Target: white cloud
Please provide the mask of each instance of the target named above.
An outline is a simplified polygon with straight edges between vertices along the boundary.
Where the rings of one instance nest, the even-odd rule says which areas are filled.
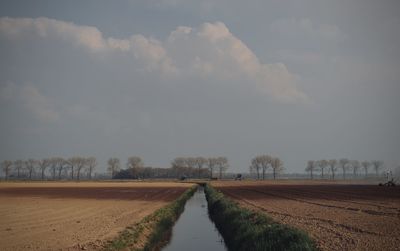
[[[9,103],[11,102],[16,106],[20,106],[26,111],[27,111],[37,119],[42,121],[49,122],[53,122],[59,120],[59,114],[54,108],[51,101],[47,97],[40,93],[38,89],[31,85],[26,85],[20,86],[13,83],[7,83],[6,85],[0,88],[0,101]]]
[[[178,77],[194,75],[208,78],[227,79],[245,79],[244,84],[251,88],[259,88],[262,92],[282,102],[302,102],[307,101],[307,96],[296,87],[296,77],[288,71],[285,65],[281,63],[269,64],[261,63],[255,54],[238,38],[231,33],[224,23],[220,22],[212,23],[205,23],[197,28],[181,26],[171,32],[168,38],[163,42],[153,38],[148,38],[141,35],[134,35],[126,39],[104,38],[101,32],[96,27],[82,26],[71,23],[45,18],[6,18],[0,18],[0,34],[12,39],[29,39],[33,35],[45,38],[50,37],[60,39],[88,49],[91,53],[111,53],[115,51],[131,54],[136,61],[143,66],[143,70],[147,72],[155,72],[165,75]],[[310,30],[311,24],[305,20],[301,25]],[[335,30],[330,27],[327,34],[331,34]]]
[[[0,33],[12,38],[18,38],[29,39],[29,35],[35,35],[43,38],[54,37],[83,46],[93,51],[96,51],[104,49],[106,45],[101,33],[97,28],[89,26],[79,26],[72,23],[42,17],[38,18],[14,18],[4,17],[0,19]]]
[[[345,38],[345,34],[340,30],[338,26],[330,24],[316,24],[308,18],[285,18],[283,19],[279,19],[273,22],[270,26],[270,31],[283,35],[293,37],[300,37],[304,36],[308,37],[312,39],[322,39],[330,41],[341,41]]]
[[[234,79],[240,77],[245,77],[248,82],[250,89],[252,85],[258,88],[263,92],[282,102],[301,102],[308,101],[307,96],[296,87],[296,77],[288,71],[285,65],[281,63],[271,64],[263,64],[257,57],[241,40],[234,36],[224,24],[220,22],[214,23],[205,23],[197,29],[186,27],[180,27],[171,33],[167,41],[166,47],[169,48],[170,55],[173,57],[180,68],[185,68],[185,72],[191,72],[210,77],[217,77],[230,79]],[[181,50],[175,48],[181,48]]]

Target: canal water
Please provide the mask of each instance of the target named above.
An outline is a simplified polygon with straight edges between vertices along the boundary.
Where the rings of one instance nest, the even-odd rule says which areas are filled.
[[[174,226],[172,232],[171,240],[168,245],[162,251],[179,251],[183,250],[200,251],[208,250],[209,251],[226,251],[227,249],[222,238],[219,233],[214,224],[210,219],[208,215],[207,202],[203,187],[199,186],[198,190],[195,193],[186,203],[184,211]]]

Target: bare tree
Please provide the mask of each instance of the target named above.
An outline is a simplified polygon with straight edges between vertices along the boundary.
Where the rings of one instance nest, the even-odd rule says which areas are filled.
[[[23,160],[18,160],[14,161],[14,166],[17,171],[17,177],[18,179],[20,178],[20,174],[22,167],[23,169],[24,164]]]
[[[274,158],[268,155],[262,155],[257,157],[256,157],[261,165],[262,169],[262,179],[265,180],[265,174],[270,164],[272,167],[272,162],[274,159]]]
[[[200,174],[201,170],[202,169],[205,164],[206,166],[207,160],[207,159],[203,157],[196,157],[194,160],[195,166],[197,166],[198,170],[198,178],[200,178]]]
[[[365,173],[365,177],[369,176],[368,175],[368,170],[371,165],[371,163],[367,161],[363,161],[361,164],[364,169]]]
[[[97,165],[98,164],[95,157],[90,157],[86,159],[86,163],[88,168],[88,173],[89,179],[92,179],[92,173],[95,168]]]
[[[80,161],[80,157],[74,156],[76,157],[72,157],[68,159],[65,163],[70,167],[71,171],[71,180],[74,180],[74,173],[76,169],[75,169]]]
[[[37,160],[33,159],[28,159],[28,160],[24,162],[25,166],[28,171],[29,175],[29,179],[32,179],[32,174],[37,164]]]
[[[257,157],[254,157],[251,161],[250,170],[252,170],[256,171],[257,175],[257,178],[259,181],[260,177],[260,169],[262,169],[262,166],[260,160],[257,155]]]
[[[353,178],[357,176],[359,168],[360,168],[360,164],[359,161],[355,160],[352,160],[350,163],[351,166],[353,170]]]
[[[279,158],[275,157],[276,158],[271,158],[270,163],[271,161],[271,165],[273,172],[273,176],[274,180],[276,179],[276,175],[282,172],[284,168],[283,165],[283,163]]]
[[[11,170],[11,168],[13,164],[13,162],[8,160],[4,160],[1,164],[2,169],[5,174],[5,180],[8,180],[9,174]]]
[[[310,159],[307,163],[307,166],[305,170],[311,173],[310,174],[311,179],[313,179],[313,172],[315,169],[315,161],[311,160]]]
[[[333,159],[332,159],[328,161],[328,164],[330,168],[330,170],[332,177],[333,181],[335,178],[335,173],[337,169],[337,160]]]
[[[378,171],[379,173],[379,171],[383,166],[383,161],[375,160],[370,162],[372,163],[374,170],[375,168],[376,176],[379,176]]]
[[[142,169],[144,165],[144,164],[141,158],[137,156],[131,156],[130,158],[129,156],[127,163],[127,167],[130,171],[133,178],[139,178],[140,169]]]
[[[216,168],[218,161],[218,159],[216,158],[210,157],[212,158],[208,158],[206,164],[209,170],[210,174],[210,178],[211,180],[213,175],[214,169],[215,168]]]
[[[108,161],[108,168],[107,168],[108,170],[111,174],[112,178],[113,178],[116,172],[119,171],[120,167],[120,160],[117,158],[110,158]]]
[[[77,175],[77,180],[80,180],[80,176],[81,170],[85,167],[87,163],[87,159],[82,157],[78,157],[76,161]]]
[[[184,158],[186,166],[186,167],[191,168],[195,168],[196,164],[196,158],[190,157],[186,157],[188,158]]]
[[[226,157],[218,157],[217,160],[217,164],[219,171],[219,179],[222,179],[222,174],[229,166],[228,161]]]
[[[57,163],[58,179],[61,179],[61,174],[64,169],[65,168],[63,167],[68,165],[68,161],[60,157],[55,157],[53,161],[56,163]]]
[[[321,171],[321,177],[323,180],[324,176],[324,170],[328,165],[328,161],[326,160],[320,160],[316,162],[316,164],[319,168]]]
[[[346,171],[348,168],[349,160],[344,158],[339,160],[339,164],[342,169],[343,173],[343,179],[345,179],[346,175]]]
[[[44,180],[44,174],[47,167],[51,164],[51,160],[49,159],[42,159],[37,162],[38,165],[40,170],[41,170],[41,179]]]
[[[182,157],[177,157],[171,162],[171,166],[174,171],[176,178],[179,178],[181,176],[184,169],[186,165],[186,159]]]
[[[49,167],[51,175],[53,180],[55,180],[56,172],[57,164],[56,159],[57,158],[53,157],[49,159],[50,161]]]

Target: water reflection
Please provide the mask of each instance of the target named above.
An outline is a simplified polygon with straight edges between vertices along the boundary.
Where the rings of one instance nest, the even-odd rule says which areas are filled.
[[[207,204],[203,187],[199,187],[191,199],[186,202],[185,209],[173,228],[172,237],[170,243],[162,251],[182,251],[180,250],[202,251],[207,250],[211,251],[227,250],[221,236],[213,223],[208,217]]]

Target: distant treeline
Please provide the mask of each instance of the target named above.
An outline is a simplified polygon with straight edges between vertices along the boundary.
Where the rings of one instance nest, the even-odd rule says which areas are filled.
[[[305,169],[309,174],[311,179],[315,179],[315,173],[319,172],[321,178],[326,178],[335,179],[336,171],[341,171],[342,177],[344,179],[348,178],[350,173],[352,179],[353,178],[368,177],[370,168],[374,170],[376,178],[379,176],[379,171],[383,168],[384,164],[383,161],[376,160],[372,161],[367,161],[349,160],[344,158],[339,160],[334,159],[328,160],[319,160],[317,161],[313,160],[309,160]]]
[[[126,169],[117,169],[116,172],[111,176],[117,179],[136,179],[159,178],[176,178],[180,179],[191,178],[212,178],[216,173],[220,179],[229,166],[228,161],[226,157],[212,157],[208,158],[202,157],[178,157],[173,160],[170,168],[166,168],[144,167],[142,160],[138,157],[130,157],[127,162]]]
[[[86,179],[91,179],[94,170],[97,165],[96,157],[72,157],[70,158],[54,157],[52,158],[47,158],[39,160],[34,159],[10,161],[6,160],[1,163],[1,166],[6,180],[10,178],[13,179],[39,179],[43,180],[48,179],[56,180],[67,179],[75,180]]]
[[[134,156],[128,158],[126,164],[126,168],[121,168],[121,161],[117,158],[110,158],[107,163],[107,169],[108,175],[102,175],[101,178],[128,179],[170,178],[211,178],[216,174],[220,179],[229,166],[228,161],[226,157],[213,157],[209,158],[201,157],[179,157],[174,159],[171,163],[171,167],[167,168],[146,167],[140,157]],[[67,179],[71,180],[92,179],[93,173],[98,164],[95,157],[77,157],[67,158],[57,157],[38,160],[34,159],[10,161],[8,159],[0,163],[6,180],[11,179],[27,179],[56,180]]]

